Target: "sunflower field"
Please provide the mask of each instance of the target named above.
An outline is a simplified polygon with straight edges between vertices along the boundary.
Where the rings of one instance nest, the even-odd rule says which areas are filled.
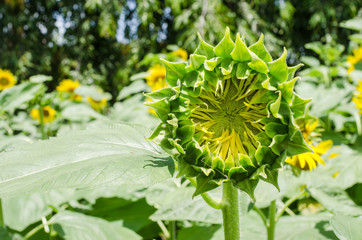
[[[0,2],[0,240],[250,240],[338,240],[362,240],[362,0],[305,1],[285,0],[90,0],[83,1],[57,0],[41,1],[5,0]]]

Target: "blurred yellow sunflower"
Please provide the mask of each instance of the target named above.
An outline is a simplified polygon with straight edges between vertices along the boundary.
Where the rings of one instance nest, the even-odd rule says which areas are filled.
[[[144,79],[146,79],[146,83],[151,87],[152,91],[154,91],[158,90],[167,86],[166,79],[166,71],[165,67],[159,64],[157,64],[153,66],[148,70],[149,75]]]
[[[354,54],[347,57],[347,61],[349,64],[348,73],[351,73],[354,69],[355,71],[355,65],[361,62],[362,62],[362,47],[357,48],[359,49],[355,49],[352,51],[353,53]]]
[[[177,50],[172,52],[172,54],[180,58],[181,58],[186,61],[188,57],[188,54],[186,50],[180,48],[178,49]]]
[[[16,84],[16,79],[15,77],[10,71],[6,70],[0,69],[0,91],[5,89],[10,88]]]
[[[331,140],[321,141],[317,146],[312,146],[313,142],[308,142],[308,145],[312,148],[314,152],[312,153],[305,153],[293,156],[292,158],[287,158],[286,162],[299,168],[303,170],[310,170],[310,171],[317,167],[318,162],[319,163],[325,166],[325,162],[320,156],[329,150],[332,147],[333,143]]]
[[[76,88],[80,85],[78,81],[74,81],[70,79],[65,79],[60,82],[59,86],[56,87],[57,91],[62,92],[64,92],[73,93]]]
[[[360,112],[358,113],[362,114],[362,80],[359,80],[359,83],[357,87],[356,86],[356,90],[359,92],[354,94],[356,95],[352,98],[352,101],[356,104],[356,108],[360,109]]]
[[[166,80],[166,71],[165,67],[159,64],[157,64],[153,66],[148,70],[149,75],[144,79],[146,79],[146,83],[151,87],[152,91],[155,91],[163,88],[168,86]],[[152,108],[149,108],[149,113],[153,114],[157,114],[156,113]],[[151,102],[153,101],[149,98],[147,98],[146,102]]]
[[[107,99],[105,98],[100,99],[102,100],[96,100],[91,97],[88,97],[87,99],[90,105],[94,110],[99,111],[103,110],[106,107],[107,103]]]
[[[327,152],[333,145],[333,141],[331,140],[322,141],[316,145],[315,145],[311,139],[311,135],[316,128],[318,123],[318,118],[317,120],[301,121],[298,122],[299,126],[304,138],[313,151],[313,153],[309,152],[293,156],[286,159],[286,162],[299,168],[302,170],[312,170],[317,167],[318,163],[325,165],[324,161],[321,157],[321,155]],[[333,157],[336,156],[334,153]],[[330,158],[332,157],[331,154]]]
[[[56,112],[54,109],[49,106],[45,106],[42,108],[43,114],[43,119],[44,123],[48,123],[54,121]],[[32,109],[30,113],[31,117],[34,119],[39,121],[40,123],[40,114],[39,109]]]

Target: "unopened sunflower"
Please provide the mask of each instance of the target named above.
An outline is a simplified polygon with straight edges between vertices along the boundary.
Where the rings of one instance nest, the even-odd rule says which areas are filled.
[[[10,88],[16,84],[16,79],[15,77],[10,71],[6,70],[0,69],[0,91],[1,91],[5,89]]]
[[[248,48],[238,34],[234,43],[227,28],[224,37],[216,47],[209,45],[200,38],[200,44],[188,62],[181,62],[173,63],[163,60],[167,70],[166,79],[169,86],[148,94],[153,99],[152,103],[147,104],[154,109],[162,122],[155,130],[150,138],[158,143],[176,159],[179,172],[179,176],[196,177],[197,187],[195,195],[212,189],[220,185],[224,182],[231,182],[236,186],[252,196],[259,179],[269,182],[278,187],[277,182],[278,173],[286,157],[311,151],[304,140],[301,132],[296,124],[295,119],[303,116],[308,100],[303,99],[293,92],[294,85],[298,78],[294,78],[295,71],[302,65],[288,67],[286,61],[287,51],[285,50],[279,59],[273,60],[263,43],[263,36],[254,44]]]
[[[352,99],[352,101],[356,104],[356,108],[357,108],[361,111],[358,113],[362,114],[362,80],[359,80],[359,83],[357,87],[356,86],[357,93],[355,93],[355,95]]]
[[[48,123],[54,121],[56,113],[56,111],[52,108],[49,106],[44,106],[43,108],[42,106],[43,115],[43,119],[44,123]],[[32,109],[30,113],[31,117],[36,120],[41,121],[40,118],[40,114],[39,109]]]
[[[347,57],[347,61],[349,64],[348,73],[350,73],[355,70],[357,64],[362,65],[362,47],[359,47],[359,48],[352,51],[353,53],[354,54]]]

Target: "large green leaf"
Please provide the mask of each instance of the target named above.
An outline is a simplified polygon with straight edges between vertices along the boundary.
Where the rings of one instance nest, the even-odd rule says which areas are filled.
[[[326,239],[338,240],[334,234],[330,229],[329,220],[332,214],[326,213],[322,213],[309,216],[290,216],[282,217],[278,222],[276,226],[275,233],[275,240],[309,240],[311,239],[316,240],[328,240]]]
[[[13,87],[0,92],[0,112],[3,111],[12,112],[23,104],[30,100],[32,100],[36,95],[38,91],[42,88],[41,84],[28,81]]]
[[[118,222],[112,223],[102,219],[85,215],[83,214],[67,211],[61,211],[54,216],[50,221],[53,225],[54,229],[60,236],[66,240],[98,240],[102,239],[123,240],[137,240],[142,238],[137,234],[131,230],[124,227]]]
[[[49,140],[41,141],[25,147],[0,154],[0,197],[8,197],[36,192],[62,188],[74,188],[93,187],[101,185],[135,184],[147,187],[170,177],[169,170],[173,171],[173,161],[156,145],[146,140],[141,130],[131,126],[120,124],[101,129],[91,129],[83,131],[77,131]]]
[[[357,240],[361,239],[362,233],[362,218],[360,217],[356,218],[339,214],[338,214],[334,216],[333,216],[330,222],[334,232],[338,237],[341,240]]]
[[[147,191],[146,198],[148,203],[155,206],[158,209],[150,218],[155,221],[160,220],[186,220],[197,221],[220,224],[222,222],[221,211],[213,209],[205,203],[201,196],[192,197],[195,191],[195,187],[178,187],[172,180],[167,182],[158,184],[149,188]]]
[[[75,191],[76,190],[70,189],[59,191],[52,191],[44,193],[35,193],[28,196],[18,196],[10,198],[3,199],[3,209],[5,222],[6,226],[18,231],[22,231],[31,224],[40,221],[42,217],[45,217],[52,212],[52,209],[48,206],[51,205],[56,207],[60,204],[68,201],[75,198],[72,197]]]

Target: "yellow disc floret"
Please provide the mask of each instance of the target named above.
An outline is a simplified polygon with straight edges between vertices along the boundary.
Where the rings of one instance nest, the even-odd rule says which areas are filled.
[[[216,93],[206,92],[202,94],[197,98],[204,103],[193,105],[191,118],[196,124],[196,130],[195,134],[200,134],[200,138],[199,142],[201,146],[207,145],[211,152],[219,155],[224,161],[229,157],[235,158],[240,154],[249,155],[249,149],[257,150],[258,145],[255,136],[262,131],[264,126],[260,121],[262,118],[267,116],[267,112],[266,103],[258,103],[257,99],[267,91],[263,89],[257,89],[253,90],[249,88],[254,84],[255,78],[250,78],[246,80],[238,80],[234,82],[230,80],[225,80],[223,85]]]

